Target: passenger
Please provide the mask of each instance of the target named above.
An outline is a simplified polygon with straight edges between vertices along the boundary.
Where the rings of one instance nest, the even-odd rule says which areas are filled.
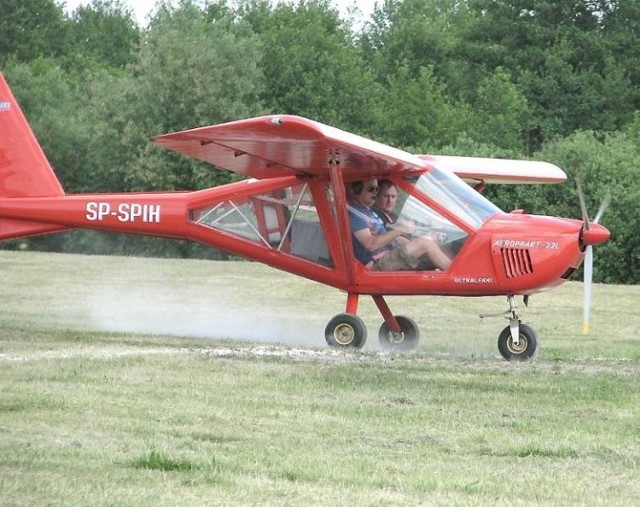
[[[395,211],[398,197],[397,185],[388,179],[383,179],[378,182],[379,188],[374,204],[372,208],[383,221],[385,226],[396,223],[398,219],[398,215]]]
[[[412,233],[413,225],[396,222],[387,228],[381,218],[373,211],[372,207],[379,189],[377,179],[371,179],[366,181],[357,181],[349,184],[347,188],[348,210],[355,256],[364,265],[375,271],[416,270],[419,264],[425,259],[437,269],[445,270],[450,266],[452,261],[435,240],[427,236],[410,239],[402,236]]]

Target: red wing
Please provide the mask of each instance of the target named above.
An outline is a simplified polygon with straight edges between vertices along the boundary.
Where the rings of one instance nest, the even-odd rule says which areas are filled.
[[[415,156],[403,151],[302,117],[284,115],[261,117],[193,129],[154,137],[154,141],[164,147],[249,177],[262,179],[290,175],[327,175],[330,163],[339,163],[345,178],[351,177],[389,174],[394,172],[429,168],[429,164]]]
[[[567,177],[564,171],[555,165],[546,162],[536,161],[499,159],[453,156],[429,155],[419,155],[420,158],[433,165],[448,169],[467,182],[480,182],[510,184],[533,183],[560,183],[566,181]]]

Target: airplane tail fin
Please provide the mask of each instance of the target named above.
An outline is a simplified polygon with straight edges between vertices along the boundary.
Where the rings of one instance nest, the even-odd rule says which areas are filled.
[[[3,75],[0,72],[0,200],[23,197],[51,197],[64,195],[64,191],[22,112]],[[57,225],[4,218],[0,217],[0,239],[9,239],[53,232],[65,228]]]

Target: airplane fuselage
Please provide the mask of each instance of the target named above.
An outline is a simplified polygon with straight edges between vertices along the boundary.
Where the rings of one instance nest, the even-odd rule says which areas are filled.
[[[197,192],[183,192],[120,194],[77,194],[52,197],[36,197],[0,199],[0,217],[20,221],[45,223],[58,230],[78,228],[156,236],[197,241],[231,253],[255,259],[279,269],[312,279],[349,292],[372,294],[418,295],[422,294],[478,296],[508,294],[529,294],[549,289],[567,280],[583,259],[580,242],[581,221],[523,214],[497,214],[468,236],[448,271],[372,272],[354,260],[343,242],[327,242],[332,259],[351,258],[353,276],[347,276],[347,268],[336,261],[326,266],[297,256],[286,249],[278,249],[266,242],[259,242],[213,227],[203,225],[194,220],[194,211],[203,207],[229,202],[229,196],[240,199],[257,194],[264,195],[274,187],[273,180],[235,183]],[[326,231],[327,236],[339,235],[337,223],[329,217],[324,217],[326,225],[336,231]],[[278,186],[299,183],[293,178],[282,178]]]

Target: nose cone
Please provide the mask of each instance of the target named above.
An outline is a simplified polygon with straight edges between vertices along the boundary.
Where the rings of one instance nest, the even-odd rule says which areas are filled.
[[[610,232],[604,227],[596,223],[589,223],[590,228],[588,230],[583,227],[582,234],[582,244],[586,246],[599,244],[605,242],[610,236]]]

